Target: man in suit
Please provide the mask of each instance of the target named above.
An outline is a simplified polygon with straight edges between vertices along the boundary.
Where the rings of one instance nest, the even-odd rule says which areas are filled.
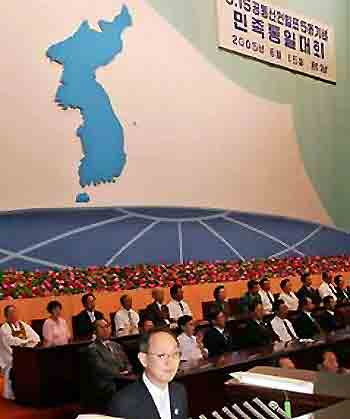
[[[224,285],[218,285],[214,290],[214,294],[213,292],[214,297],[214,301],[210,308],[210,311],[217,310],[221,310],[226,314],[227,318],[231,318],[231,311],[229,303],[226,300],[226,294]]]
[[[270,325],[263,320],[265,313],[262,304],[254,303],[249,306],[250,321],[249,319],[246,327],[244,330],[244,334],[242,339],[242,343],[244,347],[252,347],[272,344],[274,342],[279,340],[278,336],[275,334]]]
[[[313,311],[315,307],[311,299],[306,297],[305,299],[301,300],[300,304],[301,312],[299,316],[295,319],[294,326],[295,330],[298,336],[303,339],[312,339],[316,335],[320,334],[321,330],[320,326],[317,321],[312,315],[312,311]]]
[[[127,419],[188,419],[188,413],[187,397],[185,389],[182,385],[172,381],[176,374],[180,361],[180,353],[177,341],[170,332],[158,330],[144,336],[140,346],[139,359],[144,368],[144,372],[140,380],[128,386],[116,394],[113,398],[109,406],[107,413],[113,417],[119,417]]]
[[[91,339],[93,332],[93,325],[95,321],[103,319],[103,313],[95,309],[96,299],[94,295],[90,293],[83,295],[82,302],[84,309],[75,317],[75,329],[74,331],[76,339],[81,340],[87,339]]]
[[[296,293],[297,297],[298,297],[299,301],[301,301],[307,298],[311,299],[313,304],[316,306],[320,305],[321,301],[321,299],[317,289],[312,288],[312,278],[310,273],[309,272],[305,272],[301,275],[300,279],[303,285],[302,286]]]
[[[249,280],[247,284],[248,291],[247,289],[247,291],[241,299],[241,309],[243,314],[248,314],[249,312],[249,306],[252,304],[257,303],[262,304],[262,300],[260,295],[259,293],[259,289],[260,289],[258,281],[254,280]]]
[[[327,333],[333,332],[339,328],[339,326],[335,316],[335,311],[334,313],[336,303],[333,297],[329,295],[323,298],[323,303],[325,310],[325,311],[320,317],[320,323],[321,329]]]
[[[346,303],[350,303],[350,293],[346,286],[345,281],[342,275],[336,275],[334,278],[334,282],[336,287],[337,293],[337,302],[340,303],[344,304]]]
[[[231,338],[226,330],[226,317],[225,313],[221,310],[214,310],[210,312],[210,326],[205,335],[203,341],[205,348],[207,348],[209,357],[221,355],[226,352],[231,352],[233,349],[233,343]]]
[[[85,364],[85,368],[82,372],[84,375],[81,380],[81,391],[82,401],[85,406],[97,409],[103,411],[118,389],[116,381],[119,376],[127,374],[133,370],[129,361],[122,347],[117,343],[109,340],[111,336],[111,329],[110,324],[104,319],[96,321],[93,326],[96,337],[95,341],[87,348],[83,354]]]
[[[152,296],[154,300],[153,303],[149,304],[146,308],[145,312],[145,316],[150,319],[153,323],[155,327],[168,327],[170,324],[170,320],[168,307],[164,303],[164,290],[161,288],[157,288],[152,290]]]

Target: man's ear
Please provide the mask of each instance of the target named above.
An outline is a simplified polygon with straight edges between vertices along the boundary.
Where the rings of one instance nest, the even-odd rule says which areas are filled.
[[[147,366],[147,354],[143,352],[139,352],[138,354],[138,358],[144,368],[148,367]]]

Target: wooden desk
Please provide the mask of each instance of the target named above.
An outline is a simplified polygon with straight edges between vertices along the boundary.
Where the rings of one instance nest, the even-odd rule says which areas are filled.
[[[196,416],[203,412],[203,402],[210,411],[224,404],[224,383],[229,378],[227,374],[234,371],[247,370],[259,365],[273,365],[280,356],[291,356],[298,366],[302,367],[307,363],[307,369],[315,369],[321,358],[322,351],[327,347],[335,350],[349,346],[350,338],[350,331],[343,330],[334,335],[311,344],[296,344],[288,345],[280,344],[225,354],[223,356],[195,363],[185,363],[180,366],[177,379],[185,384],[189,395],[191,415]],[[79,342],[63,346],[48,348],[15,348],[13,368],[16,385],[15,393],[17,401],[37,406],[47,406],[78,399],[79,381],[79,351],[90,342]],[[125,384],[125,377],[121,380]]]

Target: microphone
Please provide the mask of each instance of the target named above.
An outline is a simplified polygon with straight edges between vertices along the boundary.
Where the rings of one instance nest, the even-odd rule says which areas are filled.
[[[232,405],[232,409],[236,411],[235,412],[239,414],[243,419],[250,419],[250,417],[244,412],[243,412],[237,404],[233,404],[235,405]]]
[[[252,401],[256,404],[267,414],[273,419],[280,419],[269,407],[258,398],[257,397]]]
[[[266,419],[266,417],[261,414],[252,406],[248,402],[244,402],[243,405],[246,408],[256,417],[259,419]]]
[[[290,419],[290,417],[281,409],[276,401],[270,401],[268,405],[273,411],[278,413],[281,416],[286,419]]]
[[[212,414],[212,416],[216,419],[224,419],[217,411],[213,411]]]
[[[225,405],[222,409],[223,413],[224,413],[231,419],[237,419],[237,418]]]

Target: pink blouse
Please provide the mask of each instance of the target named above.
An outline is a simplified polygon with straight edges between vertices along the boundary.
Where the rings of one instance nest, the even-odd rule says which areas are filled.
[[[43,335],[45,343],[45,346],[49,346],[64,345],[68,343],[70,338],[70,333],[68,329],[66,321],[62,318],[60,318],[56,321],[50,318],[45,320],[43,327]]]

